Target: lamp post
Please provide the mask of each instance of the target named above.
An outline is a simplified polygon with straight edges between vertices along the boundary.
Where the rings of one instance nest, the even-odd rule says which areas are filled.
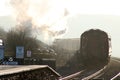
[[[0,46],[4,45],[3,44],[3,40],[1,38],[0,40]]]

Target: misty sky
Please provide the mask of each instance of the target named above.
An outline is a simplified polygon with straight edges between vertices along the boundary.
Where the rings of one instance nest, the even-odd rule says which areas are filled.
[[[68,10],[69,14],[67,17],[64,17],[64,21],[66,22],[67,28],[68,29],[66,33],[63,36],[63,38],[79,38],[81,34],[82,33],[87,30],[93,28],[95,28],[103,30],[108,33],[111,37],[112,41],[112,51],[111,55],[113,56],[120,57],[119,48],[120,50],[119,44],[120,46],[120,35],[119,37],[120,31],[120,9],[119,0],[85,0],[57,0],[61,2],[57,3],[59,2],[53,4],[57,4],[53,6],[57,6],[58,10],[62,11],[63,8],[66,8]],[[13,26],[15,26],[17,22],[11,11],[11,7],[8,5],[8,1],[6,4],[5,2],[9,0],[1,0],[0,5],[0,26],[4,26],[4,27],[6,30],[12,27]],[[31,5],[35,7],[33,8],[37,10],[38,4],[37,6],[33,5]],[[52,16],[56,15],[54,14],[50,15]],[[47,11],[44,12],[47,13]],[[58,16],[57,14],[56,18]],[[61,16],[59,13],[58,14]],[[29,0],[31,1],[33,0]],[[44,0],[46,1],[48,0]],[[48,7],[47,5],[46,7]],[[54,13],[56,13],[55,11]],[[37,13],[36,15],[38,15]],[[41,1],[43,0],[40,0]],[[34,20],[34,17],[33,18]]]

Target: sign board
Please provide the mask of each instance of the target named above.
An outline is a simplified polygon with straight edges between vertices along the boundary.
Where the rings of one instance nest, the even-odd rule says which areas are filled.
[[[4,46],[0,46],[0,59],[3,59],[4,57]]]
[[[22,46],[17,46],[16,49],[16,58],[24,58],[24,47]]]
[[[27,52],[27,57],[31,57],[31,51],[29,49]]]

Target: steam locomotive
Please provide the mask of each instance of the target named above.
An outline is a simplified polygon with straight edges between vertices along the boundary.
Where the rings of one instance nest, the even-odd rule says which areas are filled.
[[[81,46],[80,49],[80,57],[82,61],[82,63],[86,64],[84,65],[88,64],[86,65],[90,64],[93,64],[107,62],[109,59],[109,49],[110,45],[109,47],[110,42],[110,38],[109,38],[107,33],[101,30],[97,29],[91,29],[87,31],[86,31],[81,35],[80,46]]]

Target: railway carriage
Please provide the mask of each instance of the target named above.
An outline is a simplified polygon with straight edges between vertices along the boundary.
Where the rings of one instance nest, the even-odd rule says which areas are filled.
[[[84,64],[94,64],[99,62],[103,62],[104,60],[104,62],[108,61],[109,55],[109,49],[110,45],[109,47],[110,42],[110,38],[109,38],[107,33],[101,30],[97,29],[91,29],[87,31],[86,31],[81,35],[81,39],[80,42],[81,40],[80,45],[80,53],[81,59]]]

